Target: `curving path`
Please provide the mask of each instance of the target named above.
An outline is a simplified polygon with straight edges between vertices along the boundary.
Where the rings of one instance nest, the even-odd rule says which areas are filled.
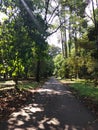
[[[2,122],[0,125],[0,130],[98,130],[98,123],[95,119],[91,112],[80,102],[75,98],[69,90],[67,86],[66,87],[64,86],[54,78],[52,77],[47,81],[41,89],[39,89],[36,91],[31,90],[32,93],[31,100],[27,101],[25,106],[17,112],[12,113],[9,118],[8,121]]]

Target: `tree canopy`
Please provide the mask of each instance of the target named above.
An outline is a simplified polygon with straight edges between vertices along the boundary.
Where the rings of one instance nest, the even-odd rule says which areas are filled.
[[[51,0],[40,0],[42,1],[34,0],[16,0],[18,1],[10,0],[2,0],[2,4],[0,6],[1,10],[0,12],[5,14],[6,16],[3,22],[1,20],[0,29],[0,77],[5,79],[8,78],[14,78],[18,80],[18,78],[26,78],[31,76],[35,77],[36,81],[40,81],[40,77],[47,76],[54,74],[62,77],[69,77],[82,78],[89,75],[94,79],[95,79],[97,75],[98,51],[98,35],[97,30],[98,22],[98,18],[97,14],[98,10],[96,5],[97,5],[97,1],[95,2],[92,0],[88,2],[83,0],[82,1],[76,0],[59,0],[55,1]],[[60,39],[62,46],[62,55],[60,48],[55,46],[50,46],[47,42],[47,38],[54,33],[58,31],[59,29],[61,34]],[[86,9],[90,4],[92,7],[92,13],[90,16],[86,13]],[[88,17],[92,21],[92,25],[88,25]],[[57,19],[57,24],[53,21]],[[54,73],[53,72],[54,69]]]

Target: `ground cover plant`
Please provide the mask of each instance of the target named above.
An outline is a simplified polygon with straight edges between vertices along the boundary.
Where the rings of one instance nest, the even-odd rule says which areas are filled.
[[[70,86],[77,91],[80,95],[85,97],[86,99],[87,97],[92,99],[92,101],[98,102],[98,87],[94,87],[93,85],[89,83],[90,84],[83,83],[79,82],[81,83],[75,83]]]
[[[74,81],[68,80],[61,80],[61,81],[64,85],[68,85],[69,87],[69,88],[76,97],[77,98],[82,102],[90,109],[91,109],[91,111],[95,114],[96,114],[97,117],[98,115],[98,87],[95,87],[93,83],[85,81],[86,80],[78,80]]]

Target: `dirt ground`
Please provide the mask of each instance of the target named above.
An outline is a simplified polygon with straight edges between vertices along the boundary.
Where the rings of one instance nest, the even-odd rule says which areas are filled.
[[[12,113],[9,116],[9,117],[4,120],[1,120],[0,125],[0,130],[98,130],[98,122],[95,117],[91,112],[91,111],[86,108],[81,102],[82,101],[77,100],[69,89],[68,86],[64,86],[53,77],[46,82],[45,83],[42,88],[35,90],[30,90],[30,94],[25,96],[28,97],[23,100],[20,101],[24,103],[21,106],[20,102],[15,102],[14,106],[18,107],[17,112],[16,110]],[[14,100],[13,98],[13,104],[14,102],[15,98]]]

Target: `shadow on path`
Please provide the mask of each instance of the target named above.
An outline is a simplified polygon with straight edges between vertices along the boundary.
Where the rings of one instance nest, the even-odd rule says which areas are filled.
[[[77,100],[75,98],[71,93],[70,91],[54,78],[49,78],[51,79],[47,82],[45,84],[43,87],[35,92],[32,90],[31,89],[32,94],[31,98],[32,99],[27,102],[25,107],[23,107],[20,111],[12,113],[9,118],[8,121],[2,122],[2,124],[0,124],[0,130],[98,130],[98,124],[93,122],[95,119],[89,110],[88,110]]]

